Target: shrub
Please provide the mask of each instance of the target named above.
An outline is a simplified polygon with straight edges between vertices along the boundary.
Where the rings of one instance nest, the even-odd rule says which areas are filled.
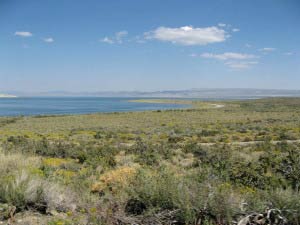
[[[74,210],[76,206],[75,203],[75,196],[73,192],[51,181],[46,180],[45,178],[31,173],[32,169],[40,167],[40,162],[39,158],[29,158],[17,154],[5,155],[0,153],[0,202],[15,206],[18,211],[30,208],[44,212],[48,209],[52,208],[61,211]]]
[[[124,166],[107,172],[100,176],[99,181],[93,184],[91,188],[92,192],[102,192],[108,189],[114,193],[125,187],[131,182],[134,177],[136,173],[136,167],[132,167]]]

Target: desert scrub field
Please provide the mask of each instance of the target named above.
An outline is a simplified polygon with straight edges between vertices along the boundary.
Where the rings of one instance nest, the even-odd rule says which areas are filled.
[[[84,115],[17,117],[0,117],[0,220],[17,224],[180,224],[235,224],[243,218],[257,224],[299,224],[300,220],[300,98],[271,98],[266,99],[242,101],[204,102],[175,100],[180,104],[192,104],[192,108],[175,110],[117,113],[104,113]]]

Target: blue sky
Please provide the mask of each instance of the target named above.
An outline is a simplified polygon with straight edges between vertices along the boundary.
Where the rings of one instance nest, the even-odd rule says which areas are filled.
[[[58,90],[73,91],[166,90],[197,88],[255,88],[300,89],[300,0],[212,0],[208,1],[192,0],[67,0],[0,0],[0,92],[19,91],[54,91]]]

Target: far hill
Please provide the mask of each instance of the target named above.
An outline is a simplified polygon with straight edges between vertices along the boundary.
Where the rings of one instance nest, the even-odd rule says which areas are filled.
[[[147,91],[109,91],[87,92],[73,92],[63,91],[41,92],[9,92],[18,96],[28,96],[61,97],[65,96],[66,97],[106,97],[123,97],[156,98],[196,98],[219,99],[242,99],[253,98],[276,97],[300,97],[300,90],[289,90],[267,89],[254,89],[232,88],[221,89],[215,88],[205,88],[201,89],[175,90]]]

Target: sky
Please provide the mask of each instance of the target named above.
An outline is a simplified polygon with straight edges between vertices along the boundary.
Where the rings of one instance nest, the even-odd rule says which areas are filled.
[[[136,91],[181,90],[195,88],[251,88],[274,89],[300,89],[300,0],[212,0],[208,1],[192,0],[48,0],[0,0],[0,93],[15,91],[32,92],[57,91],[71,91],[75,92],[90,91]]]

